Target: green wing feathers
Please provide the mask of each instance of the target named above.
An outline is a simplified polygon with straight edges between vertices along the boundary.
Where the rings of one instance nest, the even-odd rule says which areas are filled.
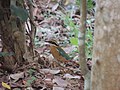
[[[70,60],[71,59],[67,53],[60,47],[57,47],[57,50],[60,54],[61,55],[67,60]]]

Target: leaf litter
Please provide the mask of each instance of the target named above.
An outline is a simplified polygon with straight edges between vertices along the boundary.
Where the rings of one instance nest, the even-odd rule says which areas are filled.
[[[61,10],[59,5],[60,4],[53,2],[57,0],[34,0],[35,2],[35,7],[33,12],[35,17],[35,19],[34,21],[37,27],[36,26],[37,30],[35,41],[35,47],[34,49],[36,53],[36,56],[34,61],[30,58],[33,58],[27,52],[24,56],[25,59],[30,59],[29,62],[30,63],[26,63],[20,67],[15,70],[14,73],[10,74],[5,72],[2,72],[0,75],[0,90],[4,90],[8,89],[10,90],[12,87],[12,90],[83,90],[84,77],[82,75],[79,69],[78,60],[78,53],[73,53],[73,51],[76,47],[70,44],[69,38],[70,36],[70,30],[64,26],[64,23],[62,19],[61,18]],[[60,64],[54,59],[49,50],[48,46],[45,42],[45,40],[47,40],[51,38],[56,38],[56,39],[62,48],[63,47],[66,52],[71,53],[70,57],[71,55],[73,58],[74,63],[72,62],[71,61],[69,65]],[[89,63],[89,67],[91,67],[91,63],[89,59],[88,65]],[[92,25],[90,25],[90,28],[92,28]]]

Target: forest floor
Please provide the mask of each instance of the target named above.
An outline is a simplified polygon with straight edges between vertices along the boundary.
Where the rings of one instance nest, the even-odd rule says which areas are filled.
[[[35,8],[33,12],[35,17],[35,21],[37,31],[36,34],[34,52],[35,50],[35,54],[34,61],[30,56],[29,61],[29,63],[25,63],[22,67],[17,68],[13,74],[9,74],[5,72],[0,72],[0,82],[1,82],[0,86],[0,90],[26,90],[83,90],[84,86],[83,87],[84,80],[84,76],[81,75],[79,64],[78,66],[79,61],[78,50],[77,52],[78,46],[74,45],[72,45],[70,41],[70,37],[74,37],[75,36],[73,31],[71,31],[71,27],[74,27],[74,25],[67,24],[66,22],[70,22],[72,20],[68,18],[67,19],[67,15],[63,13],[58,4],[53,2],[48,2],[52,0],[35,0],[34,5],[35,3]],[[50,52],[49,46],[48,43],[45,42],[45,40],[49,40],[50,39],[56,39],[61,47],[67,52],[71,58],[72,56],[72,61],[76,62],[78,64],[66,64],[58,62],[56,62],[56,60],[52,55]],[[78,24],[79,26],[80,20],[80,15],[78,14],[74,14],[73,12],[72,16],[74,23]],[[94,27],[94,21],[91,23],[87,24],[87,28],[93,29]],[[91,58],[87,58],[88,64],[89,69],[91,66]],[[88,17],[88,21],[89,19],[91,20],[93,19],[93,15],[92,17],[89,13]]]

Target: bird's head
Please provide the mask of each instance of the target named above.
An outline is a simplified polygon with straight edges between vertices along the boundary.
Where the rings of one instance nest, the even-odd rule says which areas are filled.
[[[59,45],[55,39],[52,39],[44,41],[47,42],[53,45],[58,46],[59,46]]]

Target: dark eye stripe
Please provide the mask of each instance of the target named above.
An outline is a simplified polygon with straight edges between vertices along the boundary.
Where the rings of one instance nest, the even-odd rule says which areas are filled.
[[[48,42],[57,46],[60,46],[58,44],[52,41],[48,41]]]

